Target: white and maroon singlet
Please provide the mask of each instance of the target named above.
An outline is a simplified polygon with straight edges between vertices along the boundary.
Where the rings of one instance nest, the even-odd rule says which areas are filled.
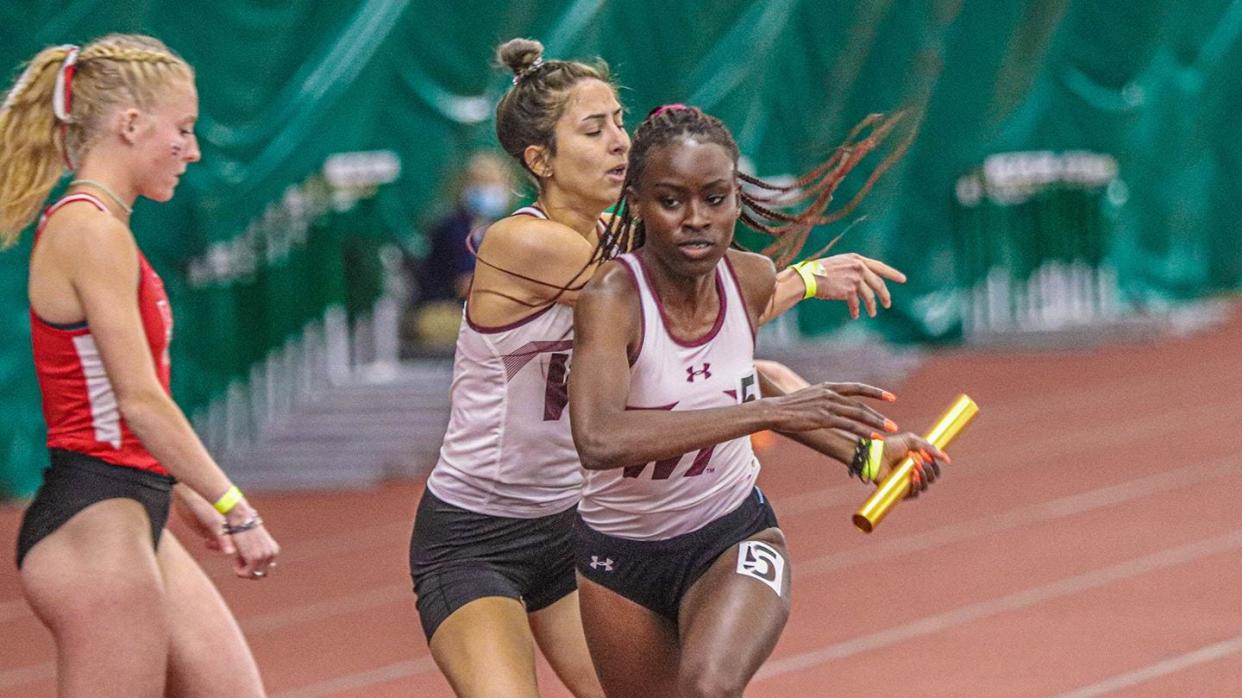
[[[169,474],[131,432],[122,418],[117,400],[89,327],[85,322],[70,326],[55,325],[42,320],[31,308],[30,316],[34,358],[48,431],[47,447],[79,452],[118,466],[130,467],[163,475]],[[138,256],[140,273],[137,286],[138,304],[144,331],[160,384],[166,392],[170,392],[170,364],[168,350],[172,332],[172,316],[163,283],[139,249]],[[36,239],[41,235],[49,217],[62,207],[75,202],[89,203],[106,212],[106,207],[94,196],[80,193],[67,196],[46,209],[36,231]]]
[[[437,463],[428,480],[427,487],[439,499],[477,513],[512,518],[532,518],[562,512],[572,507],[580,497],[582,480],[580,464],[571,436],[567,403],[567,381],[573,347],[573,308],[563,304],[552,304],[519,322],[501,327],[484,327],[471,322],[466,307],[456,343],[450,420]],[[524,207],[513,214],[548,218],[535,207]]]
[[[754,334],[732,266],[725,257],[718,263],[715,273],[720,305],[716,322],[708,333],[697,339],[674,338],[668,331],[663,309],[639,254],[630,253],[619,257],[639,292],[642,317],[642,338],[638,354],[630,368],[630,388],[627,409],[694,410],[734,405],[760,397],[753,358]],[[760,468],[748,437],[741,437],[675,458],[623,468],[586,471],[584,492],[578,511],[590,528],[608,535],[637,540],[659,540],[690,532],[734,510],[751,493]]]

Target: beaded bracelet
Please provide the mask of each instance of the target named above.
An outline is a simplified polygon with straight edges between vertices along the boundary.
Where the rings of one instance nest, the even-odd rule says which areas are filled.
[[[857,476],[865,482],[874,482],[878,474],[880,465],[883,460],[883,453],[884,443],[883,439],[876,439],[858,438],[853,456],[849,465],[849,473],[851,477]]]
[[[223,533],[227,535],[234,535],[254,529],[263,524],[262,518],[255,512],[247,519],[239,524],[233,525],[225,522],[222,527]]]
[[[857,441],[851,461],[848,466],[849,474],[851,478],[856,477],[863,479],[863,475],[869,455],[870,447],[870,439],[860,437]]]

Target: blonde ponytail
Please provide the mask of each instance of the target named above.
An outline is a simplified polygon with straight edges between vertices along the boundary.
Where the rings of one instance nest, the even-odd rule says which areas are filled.
[[[102,133],[106,119],[117,106],[152,107],[163,90],[176,79],[193,79],[193,70],[184,60],[157,39],[140,35],[110,34],[91,42],[80,49],[72,82],[72,97],[67,124],[59,123],[53,111],[53,94],[56,82],[71,46],[52,46],[36,54],[7,93],[0,109],[0,250],[13,245],[24,228],[37,216],[39,209],[63,173],[67,163],[78,163]]]
[[[7,94],[0,110],[0,249],[7,248],[16,242],[21,230],[33,220],[47,196],[64,171],[64,151],[58,135],[57,122],[52,109],[52,94],[57,75],[70,47],[58,46],[45,49],[32,59]]]

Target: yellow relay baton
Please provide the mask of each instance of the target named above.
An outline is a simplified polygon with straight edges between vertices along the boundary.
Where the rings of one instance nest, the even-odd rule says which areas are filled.
[[[914,460],[907,456],[886,478],[853,516],[854,525],[866,534],[872,532],[896,504],[907,496],[911,483],[911,472],[914,466]],[[978,405],[968,396],[962,393],[926,434],[924,438],[942,450],[969,424],[979,410]]]

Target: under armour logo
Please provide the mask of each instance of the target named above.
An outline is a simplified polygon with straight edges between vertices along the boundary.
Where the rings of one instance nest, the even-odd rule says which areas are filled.
[[[695,377],[701,375],[705,379],[710,379],[712,375],[710,369],[711,365],[709,362],[703,364],[701,369],[696,370],[692,365],[686,368],[688,376],[687,378],[687,382],[694,383]]]
[[[603,568],[603,570],[609,572],[613,571],[614,560],[609,557],[604,560],[600,560],[597,555],[592,555],[590,565],[591,569],[598,569]]]

